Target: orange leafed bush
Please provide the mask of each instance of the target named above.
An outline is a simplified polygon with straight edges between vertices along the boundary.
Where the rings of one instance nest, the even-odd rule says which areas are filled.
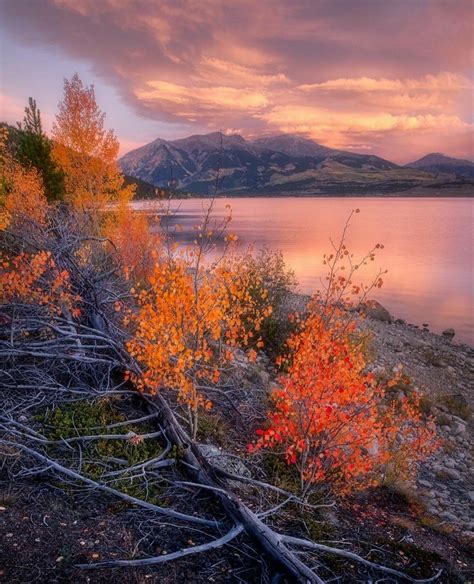
[[[133,211],[127,199],[122,197],[116,208],[110,212],[103,229],[104,235],[109,238],[114,247],[126,278],[132,281],[141,281],[147,278],[150,274],[156,258],[156,253],[162,244],[161,232],[157,229],[152,230],[150,223],[151,219],[145,213]]]
[[[406,476],[415,471],[416,463],[437,447],[433,424],[429,421],[424,421],[418,407],[419,399],[415,394],[396,400],[391,399],[390,387],[398,382],[396,378],[383,387],[368,370],[361,333],[357,329],[357,321],[353,312],[348,311],[343,301],[349,298],[351,293],[362,296],[371,286],[354,285],[352,279],[356,269],[366,261],[354,262],[342,241],[329,260],[329,273],[325,292],[315,296],[309,304],[307,316],[300,321],[298,330],[288,341],[288,354],[279,361],[286,371],[279,379],[281,387],[272,394],[273,405],[266,427],[257,432],[259,438],[248,450],[271,449],[280,452],[289,465],[295,465],[299,472],[302,492],[306,494],[314,483],[332,485],[343,493],[358,487],[366,487],[381,479],[385,464],[396,461],[398,471]],[[346,276],[341,275],[345,261],[350,261]],[[379,286],[380,276],[376,275],[374,286]],[[373,257],[371,251],[366,258]]]
[[[207,384],[218,382],[223,366],[233,359],[232,347],[241,346],[248,350],[250,359],[254,357],[254,348],[260,346],[259,327],[271,308],[265,303],[266,293],[255,281],[251,294],[248,280],[237,259],[224,260],[217,265],[203,266],[196,259],[199,255],[199,247],[173,257],[158,257],[145,289],[137,293],[138,311],[129,317],[135,329],[134,337],[128,344],[129,351],[142,364],[144,371],[142,376],[135,380],[140,388],[154,392],[163,389],[177,390],[179,400],[188,406],[191,429],[195,437],[197,429],[197,412],[200,407],[211,408],[211,402],[200,389]]]
[[[260,438],[250,449],[275,448],[282,452],[288,464],[297,465],[303,491],[307,491],[313,483],[334,484],[341,492],[359,486],[368,487],[379,479],[384,465],[396,457],[399,471],[407,475],[413,472],[418,461],[432,451],[435,441],[432,425],[424,423],[417,407],[418,398],[412,397],[391,403],[386,387],[379,384],[372,373],[366,371],[366,363],[361,346],[355,338],[355,322],[348,323],[342,309],[336,309],[328,326],[326,319],[328,309],[323,308],[314,300],[308,316],[297,333],[289,339],[288,371],[280,378],[281,388],[273,393],[273,405],[267,428],[258,432]]]
[[[35,254],[22,253],[11,259],[2,259],[2,270],[0,274],[0,288],[2,292],[1,302],[5,304],[20,300],[23,304],[36,305],[43,307],[52,315],[66,314],[79,317],[80,311],[78,304],[81,298],[72,292],[68,271],[58,269],[49,252],[42,251]]]
[[[40,225],[44,224],[48,206],[43,187],[41,176],[34,168],[26,168],[16,161],[6,147],[7,132],[5,130],[0,137],[0,198],[2,203],[0,211],[0,228],[4,229],[13,222],[16,226],[21,226],[27,221],[34,221]]]

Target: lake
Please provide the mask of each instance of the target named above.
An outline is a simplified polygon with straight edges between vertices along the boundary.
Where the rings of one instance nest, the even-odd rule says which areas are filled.
[[[231,204],[233,218],[229,230],[238,235],[241,248],[252,243],[257,249],[263,246],[281,250],[287,264],[295,272],[302,292],[311,293],[320,288],[320,278],[326,273],[321,259],[324,252],[331,252],[330,237],[337,240],[351,209],[360,208],[360,213],[354,216],[348,234],[348,246],[357,258],[378,242],[385,244],[367,274],[375,273],[375,267],[388,268],[383,288],[371,294],[391,311],[394,316],[418,325],[428,322],[430,330],[438,332],[452,326],[456,331],[456,340],[474,345],[474,246],[473,236],[474,198],[309,198],[277,197],[271,198],[220,198],[215,201],[214,214],[219,217],[226,213],[225,205]],[[209,201],[205,199],[176,200],[171,203],[172,223],[179,223],[184,229],[182,237],[191,232]],[[146,209],[150,204],[136,202],[136,208]]]

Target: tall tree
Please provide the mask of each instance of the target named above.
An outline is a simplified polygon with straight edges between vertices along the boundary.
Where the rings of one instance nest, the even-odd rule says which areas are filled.
[[[130,198],[133,194],[133,186],[124,187],[124,178],[116,163],[120,143],[112,130],[106,130],[104,126],[105,115],[97,105],[93,86],[85,87],[76,73],[71,80],[64,80],[64,99],[59,105],[59,109],[53,129],[53,157],[65,174],[66,197],[78,206],[99,208],[108,202],[122,198]]]
[[[19,134],[17,150],[17,156],[20,162],[25,165],[34,167],[40,174],[43,181],[45,194],[48,200],[53,201],[63,199],[64,193],[64,175],[53,159],[51,142],[43,132],[41,120],[41,114],[34,99],[30,97],[28,104],[24,109],[25,113],[23,123],[18,124],[20,130]]]
[[[36,102],[37,101],[30,97],[27,105],[24,109],[25,114],[23,124],[23,129],[27,132],[32,133],[36,135],[43,135],[41,119],[41,113],[37,106]]]

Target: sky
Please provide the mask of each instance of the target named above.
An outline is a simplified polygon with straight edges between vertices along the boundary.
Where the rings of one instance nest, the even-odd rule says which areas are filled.
[[[85,84],[94,84],[99,105],[107,114],[107,126],[114,129],[121,142],[121,154],[157,138],[171,139],[219,130],[228,133],[237,132],[248,138],[294,132],[330,147],[378,155],[403,164],[431,152],[441,152],[451,156],[474,159],[473,46],[474,0],[0,0],[0,120],[19,121],[28,96],[35,97],[41,110],[46,130],[50,130],[62,92],[63,80],[77,72]]]

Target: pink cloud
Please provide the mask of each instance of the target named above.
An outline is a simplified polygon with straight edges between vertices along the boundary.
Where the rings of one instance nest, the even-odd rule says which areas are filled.
[[[22,43],[57,47],[69,56],[90,62],[96,75],[119,90],[122,99],[144,118],[177,124],[182,134],[184,123],[191,133],[196,128],[239,128],[246,135],[287,131],[302,133],[331,146],[373,151],[397,160],[407,152],[438,150],[440,140],[451,146],[453,154],[465,148],[467,135],[472,131],[471,22],[473,6],[470,0],[415,2],[375,2],[371,0],[318,0],[310,3],[302,0],[237,0],[226,3],[215,0],[162,0],[153,3],[148,0],[3,0],[2,7],[4,27]]]

